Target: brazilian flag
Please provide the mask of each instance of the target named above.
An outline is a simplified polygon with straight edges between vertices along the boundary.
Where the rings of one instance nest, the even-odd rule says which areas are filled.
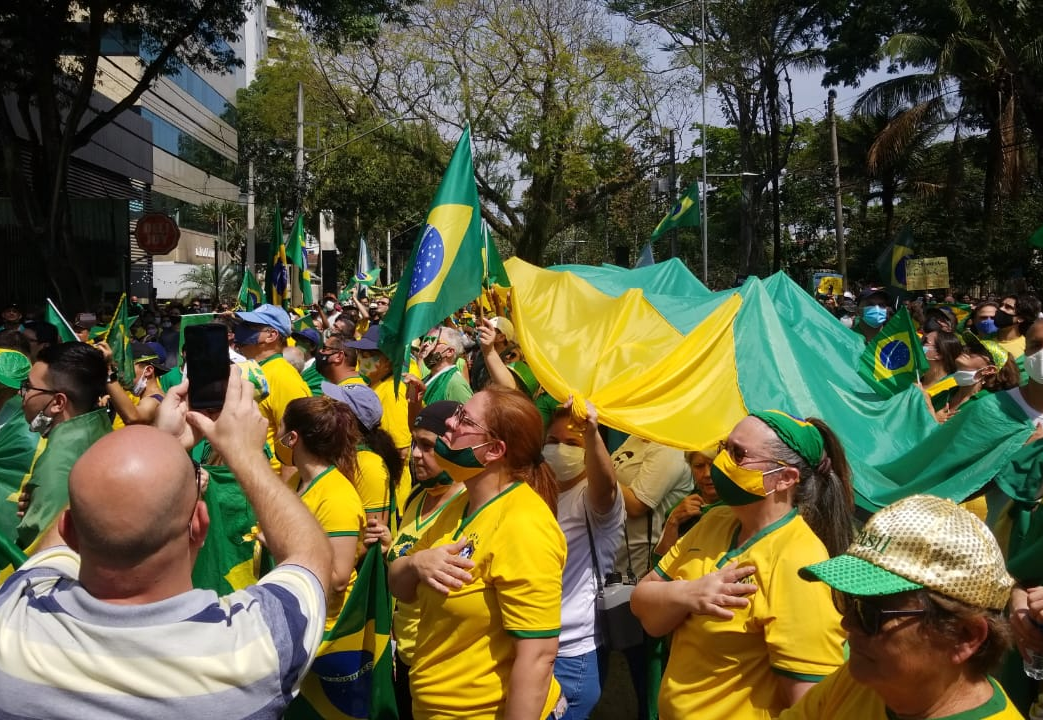
[[[269,261],[266,273],[266,293],[268,303],[286,308],[290,302],[289,291],[289,275],[286,245],[282,230],[282,217],[277,205],[273,212],[273,222],[272,237],[270,245]]]
[[[204,441],[192,449],[192,458],[202,463],[209,476],[207,489],[203,496],[210,519],[206,540],[197,557],[192,572],[193,587],[213,590],[220,595],[227,595],[257,582],[254,565],[254,537],[256,533],[256,515],[228,466],[206,464],[205,460],[211,453],[209,443]]]
[[[459,141],[434,198],[424,227],[421,231],[386,315],[381,324],[380,349],[391,361],[394,368],[396,387],[404,367],[408,367],[408,352],[411,342],[480,295],[484,271],[480,208],[473,167],[470,132],[468,126]]]
[[[387,569],[380,544],[376,543],[366,551],[350,594],[334,627],[326,632],[315,661],[302,682],[300,694],[290,705],[284,717],[291,720],[397,720],[398,715],[393,686],[394,660],[390,641],[392,602],[388,584]]]
[[[314,302],[312,291],[311,278],[307,263],[305,245],[305,232],[303,222],[303,216],[298,215],[291,231],[286,249],[286,259],[289,265],[297,268],[300,290],[302,298],[301,302],[305,306],[311,306]]]
[[[124,381],[134,378],[135,372],[133,356],[130,347],[131,337],[129,329],[130,324],[127,312],[127,298],[125,292],[120,298],[116,309],[109,324],[100,339],[108,344],[113,352],[113,362],[118,369],[121,377]]]
[[[248,268],[244,272],[243,278],[237,301],[240,308],[246,311],[251,311],[264,302],[264,293],[252,269]]]
[[[678,201],[656,227],[652,233],[651,240],[655,240],[663,234],[672,229],[682,227],[692,227],[699,226],[701,221],[700,214],[699,189],[698,180],[689,186]]]
[[[913,257],[913,237],[911,227],[906,225],[878,258],[876,264],[882,280],[896,294],[906,292],[906,262]]]
[[[903,307],[881,329],[876,338],[869,342],[861,357],[858,372],[882,397],[890,397],[910,386],[929,367],[923,348],[907,309]]]
[[[74,342],[79,340],[74,333],[71,325],[58,309],[51,299],[47,297],[47,304],[44,319],[56,327],[61,342]]]

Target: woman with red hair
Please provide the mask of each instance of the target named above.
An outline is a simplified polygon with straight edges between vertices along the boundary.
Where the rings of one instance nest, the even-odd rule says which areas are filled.
[[[506,717],[544,720],[559,705],[560,689],[552,674],[560,630],[561,580],[567,546],[554,514],[557,488],[553,472],[542,458],[543,436],[542,419],[532,402],[522,393],[493,386],[476,394],[448,420],[446,436],[436,440],[435,450],[441,467],[466,490],[448,504],[427,533],[404,555],[390,564],[391,591],[399,599],[420,604],[420,618],[410,680],[415,718],[465,718],[481,720]]]

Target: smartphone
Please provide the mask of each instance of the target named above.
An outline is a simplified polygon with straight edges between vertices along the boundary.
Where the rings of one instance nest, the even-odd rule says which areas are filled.
[[[228,350],[228,330],[225,325],[217,323],[189,326],[184,329],[184,343],[185,361],[189,383],[188,397],[189,405],[193,410],[211,410],[223,407],[231,365]]]

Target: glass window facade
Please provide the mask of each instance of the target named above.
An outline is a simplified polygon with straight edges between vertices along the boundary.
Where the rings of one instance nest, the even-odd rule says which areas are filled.
[[[151,122],[153,127],[153,145],[189,163],[207,173],[231,183],[238,183],[237,163],[226,157],[188,133],[180,129],[146,108],[139,108],[141,116]]]

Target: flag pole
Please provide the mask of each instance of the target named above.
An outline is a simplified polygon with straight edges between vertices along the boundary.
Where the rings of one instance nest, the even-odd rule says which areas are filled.
[[[47,302],[55,313],[73,336],[75,337],[76,334],[71,324],[67,320],[63,314],[59,311],[57,307],[50,298],[47,298]]]

